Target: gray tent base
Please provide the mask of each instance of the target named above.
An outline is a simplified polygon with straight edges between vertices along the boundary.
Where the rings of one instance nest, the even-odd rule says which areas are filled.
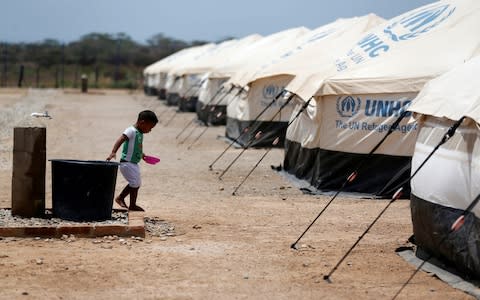
[[[305,194],[312,195],[316,195],[331,196],[335,195],[337,191],[329,190],[322,190],[315,187],[309,182],[306,180],[298,178],[282,169],[282,165],[278,166],[271,166],[272,169],[278,172],[278,174],[285,178],[286,180]],[[346,197],[360,199],[386,199],[383,197],[378,197],[368,193],[350,192],[345,191],[340,194]]]
[[[349,153],[345,152],[327,150],[318,148],[308,149],[302,147],[300,143],[292,141],[287,139],[285,143],[284,170],[298,178],[309,182],[311,186],[320,191],[338,191],[349,175],[362,163],[364,164],[358,172],[357,178],[352,182],[346,185],[343,190],[344,192],[368,194],[378,197],[390,198],[399,184],[409,178],[410,170],[411,158],[403,156],[395,156],[379,154],[374,154],[369,157],[368,154]],[[403,196],[408,198],[410,191],[410,186],[406,183]]]
[[[167,93],[167,105],[172,106],[177,106],[179,101],[180,97],[178,93]]]
[[[449,262],[457,269],[464,274],[472,278],[480,279],[480,220],[472,213],[467,213],[465,217],[465,224],[457,231],[449,234],[450,228],[455,221],[463,212],[463,210],[447,207],[426,201],[412,194],[410,203],[414,236],[417,246],[427,251],[436,257]]]
[[[208,104],[206,105],[200,101],[196,101],[196,111],[198,119],[204,123],[213,126],[219,126],[226,125],[226,105],[213,105]]]
[[[198,97],[190,97],[186,98],[184,97],[180,97],[178,103],[179,111],[186,112],[195,112],[196,110],[196,106],[198,99]]]
[[[163,89],[159,89],[158,92],[158,99],[162,100],[166,100],[167,98],[166,89],[162,88]]]
[[[480,299],[480,290],[479,286],[480,282],[476,281],[466,280],[459,276],[457,271],[449,267],[444,263],[438,259],[432,258],[422,266],[421,270],[435,276],[448,284],[454,288],[461,290],[479,299]],[[421,249],[417,249],[415,254],[412,248],[407,248],[400,251],[397,250],[397,254],[417,269],[423,261],[428,258],[429,255],[425,254]]]
[[[284,144],[287,127],[288,122],[262,121],[244,121],[228,117],[227,116],[226,131],[226,136],[230,139],[235,140],[244,147],[246,146],[260,148],[264,147],[269,148],[273,147],[280,148],[284,146]],[[279,140],[277,144],[273,145],[274,141],[278,136]],[[254,136],[260,131],[261,133],[257,138]],[[245,134],[241,135],[246,129],[248,126],[248,130]]]

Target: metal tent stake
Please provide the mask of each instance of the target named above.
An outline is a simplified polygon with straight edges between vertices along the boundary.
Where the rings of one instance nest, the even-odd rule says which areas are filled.
[[[377,143],[363,160],[358,163],[355,169],[345,180],[340,187],[333,196],[323,208],[315,218],[307,227],[304,231],[290,247],[297,250],[296,245],[311,227],[323,213],[330,205],[333,201],[343,190],[348,183],[352,182],[357,178],[358,172],[364,164],[373,154],[380,146],[393,131],[397,128],[401,121],[406,115],[408,111],[404,110],[391,126],[383,138]]]
[[[220,175],[218,178],[221,180],[223,176],[239,158],[255,141],[256,140],[260,138],[263,133],[261,132],[263,131],[258,131],[242,150],[227,167]],[[284,107],[286,107],[293,98],[296,95],[292,94],[273,116],[270,120],[270,122],[282,111]],[[311,102],[310,101],[310,100],[306,102],[307,103]],[[301,108],[300,112],[304,110],[302,109]],[[290,124],[290,122],[287,126],[287,128]],[[297,116],[299,115],[298,113]]]
[[[209,166],[209,170],[212,170],[214,165],[223,155],[247,133],[252,125],[261,117],[266,110],[272,106],[285,91],[286,90],[282,90],[277,96],[275,96],[273,100],[263,109],[247,127],[243,129],[241,134],[234,139],[223,151]]]

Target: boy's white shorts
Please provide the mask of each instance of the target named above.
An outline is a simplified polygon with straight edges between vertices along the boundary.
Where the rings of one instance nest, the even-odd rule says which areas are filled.
[[[139,188],[141,184],[141,180],[140,171],[139,165],[134,163],[128,162],[121,162],[120,165],[120,170],[123,176],[128,182],[129,186],[133,188]]]

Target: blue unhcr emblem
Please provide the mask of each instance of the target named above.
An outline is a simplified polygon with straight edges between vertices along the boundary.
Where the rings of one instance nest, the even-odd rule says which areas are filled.
[[[384,33],[388,35],[392,41],[398,42],[397,41],[413,39],[431,30],[440,24],[452,15],[455,11],[455,7],[452,7],[448,4],[435,4],[424,9],[413,13],[402,18],[392,23],[384,29]]]
[[[352,117],[360,110],[361,102],[360,98],[355,98],[351,96],[348,96],[344,97],[338,97],[337,100],[336,106],[338,114],[342,117]]]
[[[266,99],[273,99],[280,91],[280,90],[279,86],[278,86],[272,84],[264,86],[263,93],[263,97]]]

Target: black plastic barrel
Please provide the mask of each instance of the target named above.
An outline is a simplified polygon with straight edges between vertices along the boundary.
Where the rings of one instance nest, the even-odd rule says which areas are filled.
[[[101,221],[111,219],[116,180],[119,163],[104,161],[91,161],[51,159],[52,169],[52,207],[54,216],[63,219],[75,221]]]

